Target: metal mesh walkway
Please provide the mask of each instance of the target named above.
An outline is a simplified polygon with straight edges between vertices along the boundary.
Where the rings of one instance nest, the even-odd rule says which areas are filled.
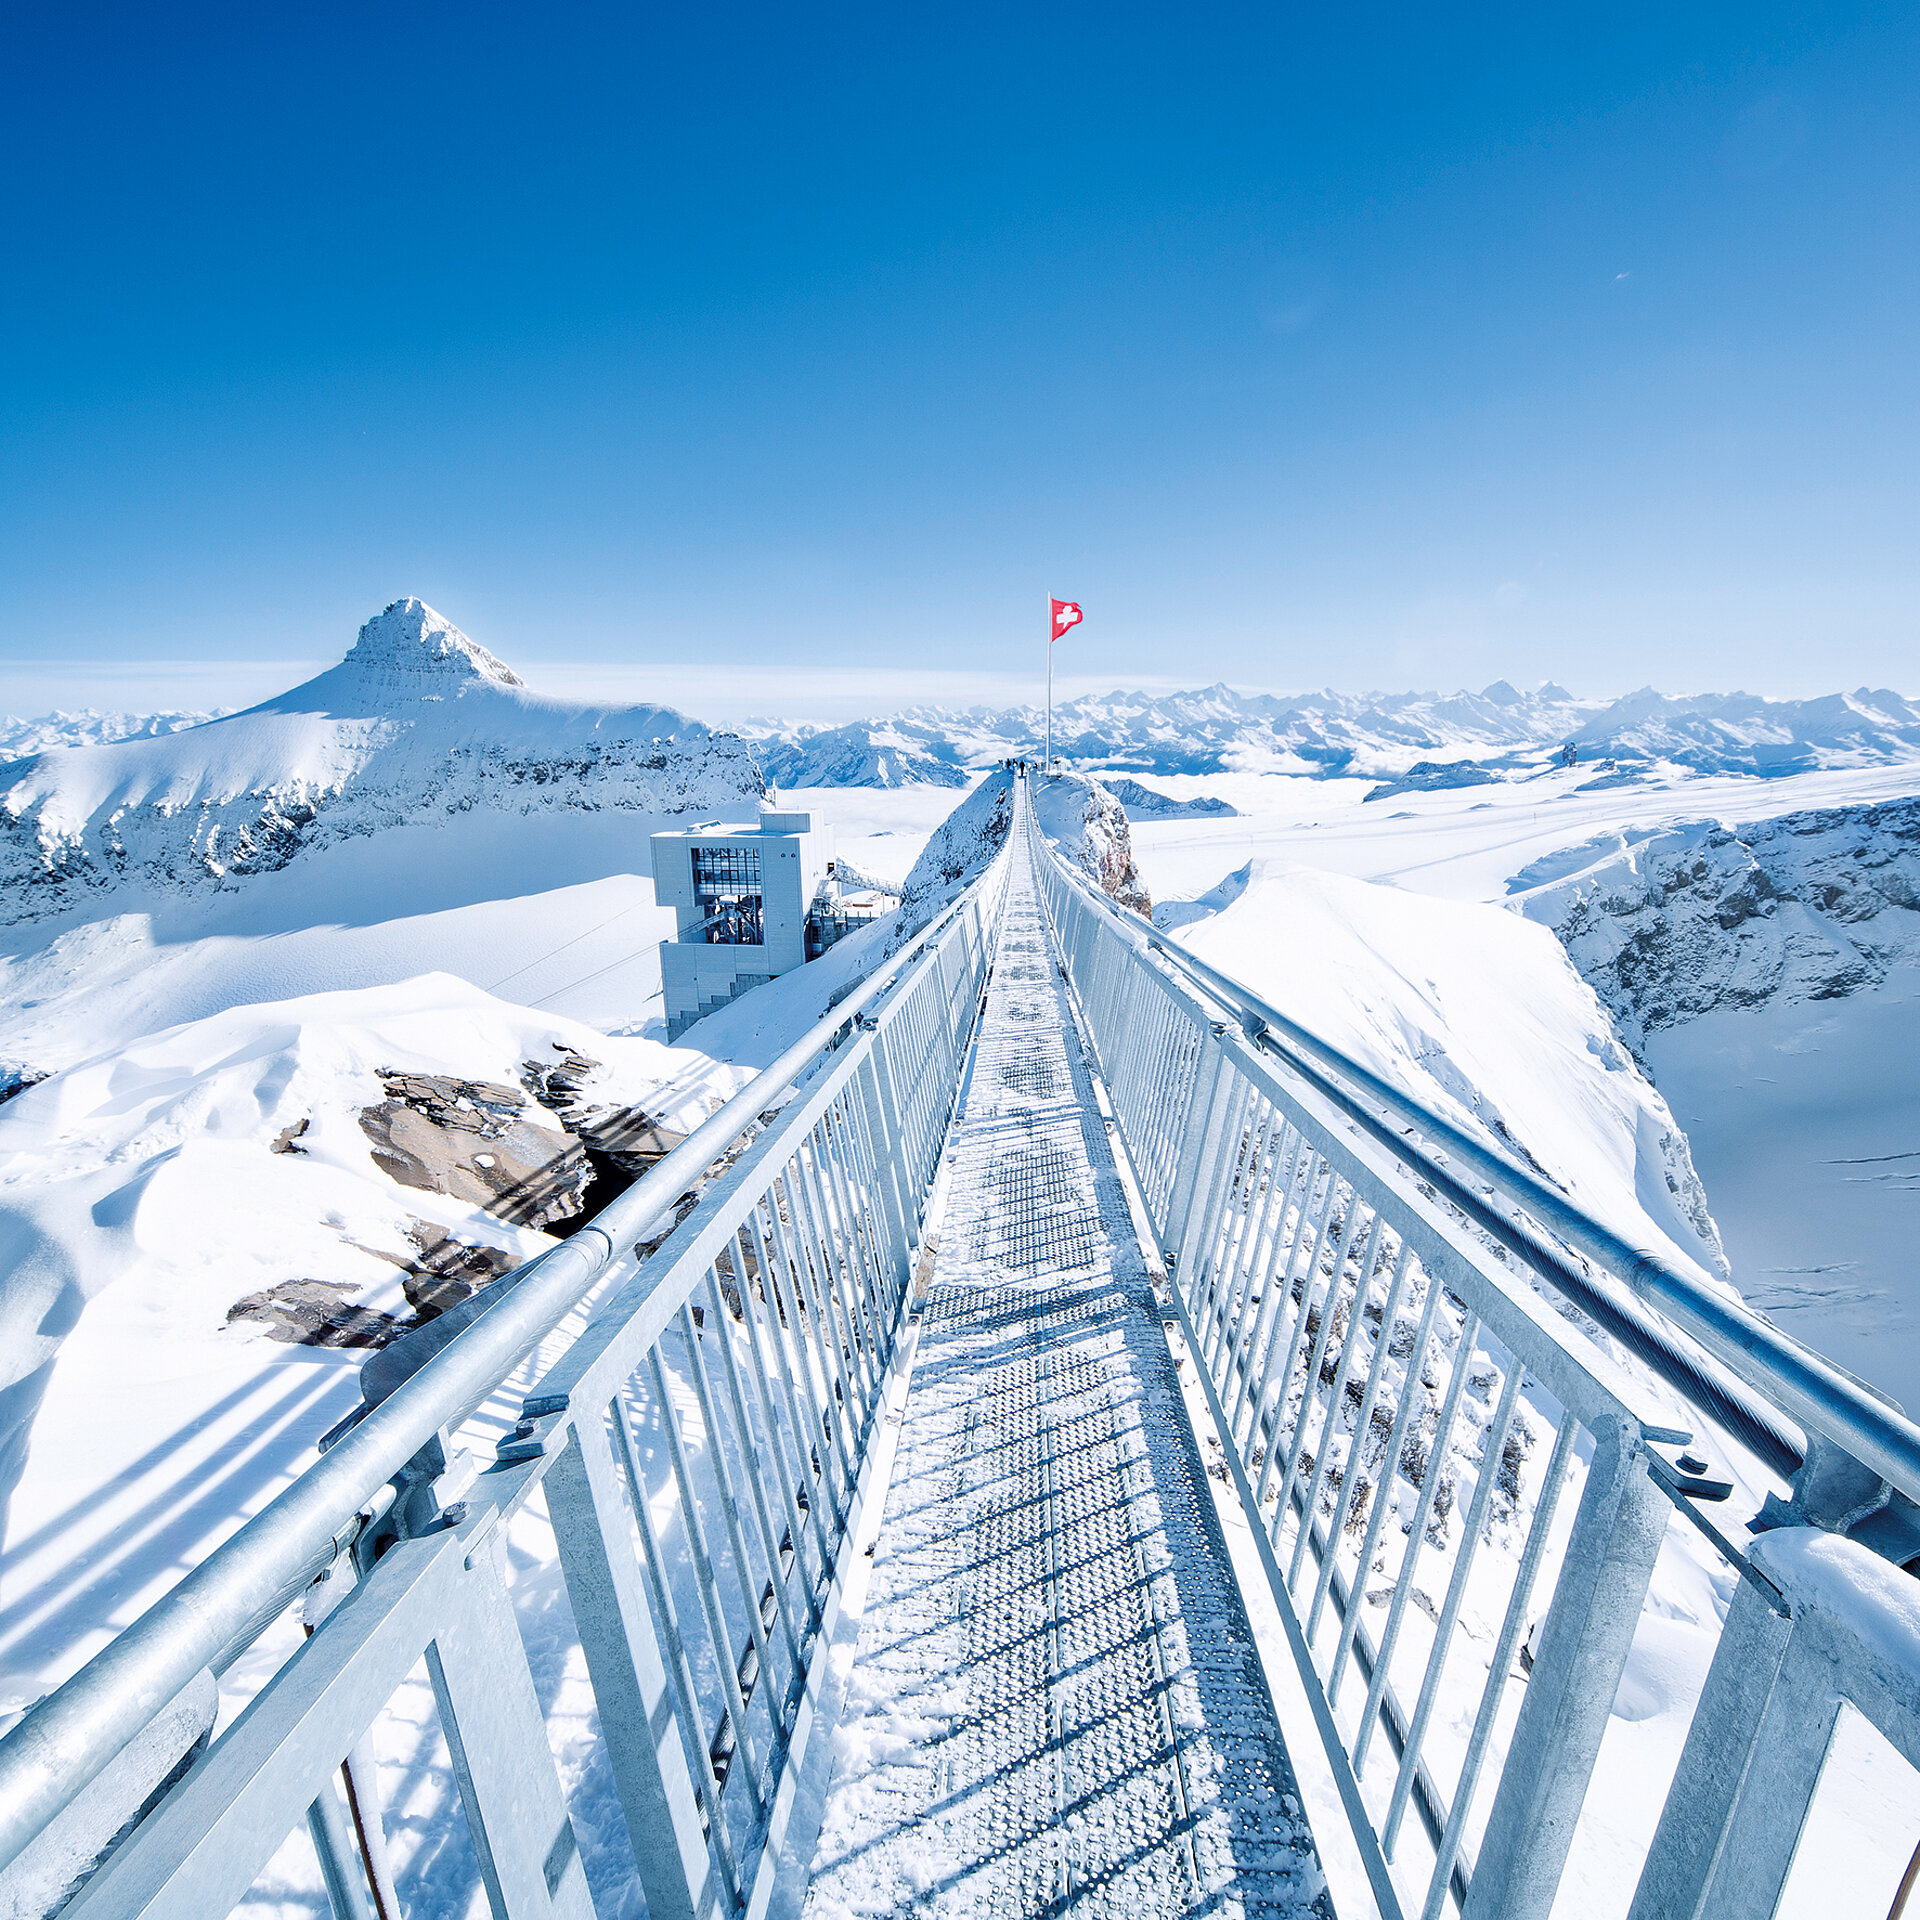
[[[1321,1873],[1208,1498],[1149,1280],[1024,863],[1016,852],[988,1004],[955,1150],[953,1186],[806,1904],[810,1920],[843,1913],[1263,1914],[1320,1910]]]

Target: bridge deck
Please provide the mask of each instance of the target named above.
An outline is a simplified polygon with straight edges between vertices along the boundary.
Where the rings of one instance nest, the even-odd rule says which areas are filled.
[[[990,995],[956,1142],[953,1183],[805,1907],[810,1920],[842,1913],[1278,1913],[1312,1908],[1323,1879],[1209,1499],[1143,1258],[1046,939],[1030,874],[1016,852]]]

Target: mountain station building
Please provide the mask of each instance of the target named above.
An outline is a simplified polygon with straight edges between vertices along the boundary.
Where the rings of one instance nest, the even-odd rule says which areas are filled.
[[[809,813],[763,809],[754,826],[708,825],[650,836],[656,903],[675,909],[677,935],[660,946],[668,1041],[676,1040],[691,1024],[745,992],[799,966],[823,948],[818,930],[810,930],[809,911],[824,885],[831,891],[833,844],[831,828],[814,829]]]

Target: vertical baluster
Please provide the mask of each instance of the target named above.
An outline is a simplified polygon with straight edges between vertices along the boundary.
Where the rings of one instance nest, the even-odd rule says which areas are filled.
[[[780,1549],[767,1496],[761,1438],[755,1431],[741,1382],[739,1363],[726,1324],[726,1311],[714,1269],[710,1265],[706,1278],[709,1305],[720,1331],[719,1348],[736,1430],[742,1436],[742,1471],[746,1478],[794,1682],[798,1682],[802,1672],[801,1635],[792,1617],[789,1584],[780,1564]],[[747,1323],[752,1286],[750,1277],[742,1286],[742,1321]],[[797,1526],[793,1533],[793,1557],[805,1580]],[[780,1453],[772,1422],[769,1418],[764,1444]],[[732,1245],[741,1249],[746,1239],[745,1227],[736,1230]],[[762,1412],[769,1412],[763,1397]]]
[[[1240,1395],[1228,1420],[1237,1437],[1240,1412],[1250,1409],[1244,1437],[1236,1440],[1242,1460],[1253,1470],[1255,1452],[1264,1448],[1259,1498],[1263,1498],[1271,1450],[1265,1444],[1262,1413],[1276,1354],[1291,1344],[1291,1275],[1294,1253],[1307,1222],[1313,1183],[1314,1150],[1304,1134],[1296,1127],[1294,1151],[1279,1198],[1279,1217],[1266,1263],[1262,1289],[1265,1327],[1245,1367]],[[1293,1196],[1305,1167],[1308,1181],[1297,1204]],[[1290,1329],[1284,1341],[1279,1333],[1284,1322]]]
[[[684,1528],[694,1564],[695,1580],[712,1653],[721,1681],[748,1790],[760,1819],[766,1816],[771,1790],[771,1768],[757,1754],[730,1646],[730,1637],[718,1596],[718,1584],[680,1430],[680,1422],[657,1343],[647,1351],[647,1365],[661,1415],[661,1425],[681,1504]]]
[[[1340,1182],[1330,1163],[1316,1152],[1309,1162],[1307,1186],[1301,1200],[1301,1217],[1283,1269],[1282,1302],[1291,1308],[1296,1276],[1300,1287],[1297,1311],[1291,1311],[1284,1341],[1275,1341],[1275,1354],[1262,1378],[1255,1422],[1264,1427],[1271,1403],[1272,1430],[1256,1496],[1257,1505],[1264,1507],[1274,1470],[1281,1457],[1285,1410],[1291,1382],[1308,1338],[1323,1237],[1334,1208]],[[1276,1530],[1288,1511],[1285,1489],[1281,1489],[1275,1523]]]
[[[1316,1446],[1315,1465],[1305,1496],[1302,1520],[1288,1577],[1289,1589],[1297,1589],[1337,1425],[1351,1361],[1357,1341],[1381,1227],[1380,1215],[1375,1209],[1361,1257],[1355,1288],[1348,1305],[1348,1324],[1325,1405]],[[1326,1319],[1330,1324],[1338,1278],[1338,1271],[1329,1285]],[[1337,1533],[1329,1536],[1327,1561],[1330,1565],[1337,1548]]]
[[[653,1618],[658,1624],[679,1707],[679,1719],[688,1767],[697,1788],[697,1798],[706,1813],[707,1842],[713,1867],[734,1909],[741,1903],[740,1881],[721,1802],[724,1785],[715,1775],[691,1667],[672,1594],[671,1574],[665,1563],[664,1546],[657,1533],[631,1429],[632,1415],[621,1399],[615,1400],[612,1410],[619,1457],[634,1510],[648,1582]]]
[[[1264,1196],[1259,1178],[1274,1144],[1274,1128],[1282,1122],[1277,1109],[1266,1103],[1246,1134],[1223,1256],[1202,1351],[1210,1376],[1224,1389],[1229,1386],[1231,1361],[1226,1351],[1254,1271],[1259,1208]]]
[[[1387,1438],[1358,1559],[1354,1600],[1340,1631],[1327,1687],[1328,1702],[1337,1706],[1344,1668],[1360,1624],[1360,1601],[1386,1517],[1394,1505],[1393,1489],[1411,1416],[1421,1397],[1421,1380],[1434,1320],[1444,1292],[1438,1281],[1429,1277],[1425,1297],[1412,1346],[1404,1368],[1401,1392]],[[1373,1381],[1377,1384],[1391,1358],[1392,1320],[1383,1326],[1381,1349],[1377,1355]],[[1410,1260],[1402,1269],[1407,1273],[1414,1263]]]
[[[733,1474],[727,1460],[726,1438],[705,1360],[701,1330],[694,1325],[691,1303],[683,1303],[678,1318],[687,1350],[697,1399],[708,1436],[709,1452],[742,1604],[746,1613],[750,1643],[764,1680],[771,1737],[771,1766],[777,1770],[786,1746],[786,1729],[782,1715],[773,1704],[775,1683],[772,1652],[761,1616],[760,1599],[733,1486]],[[713,1329],[716,1341],[724,1345],[729,1340],[724,1304],[715,1304]],[[743,1472],[751,1455],[751,1436],[743,1422],[739,1435]],[[777,1595],[781,1584],[777,1553],[770,1557],[768,1575]],[[715,1303],[721,1303],[715,1268],[709,1264],[706,1277]],[[792,1670],[798,1675],[797,1649]]]
[[[1572,1417],[1563,1417],[1537,1499],[1536,1506],[1489,1667],[1458,1782],[1451,1797],[1449,1813],[1421,1920],[1438,1920],[1503,1693],[1509,1677],[1565,1477],[1566,1465],[1577,1429]],[[1497,1460],[1485,1470],[1491,1480],[1497,1473]],[[1522,1371],[1516,1360],[1513,1373]]]
[[[746,1301],[749,1332],[755,1354],[754,1383],[778,1459],[782,1489],[782,1505],[807,1600],[809,1632],[821,1624],[814,1577],[806,1575],[804,1549],[810,1522],[818,1554],[818,1581],[823,1584],[832,1571],[833,1556],[820,1513],[821,1501],[808,1492],[803,1520],[799,1495],[812,1485],[811,1444],[813,1429],[801,1414],[792,1372],[796,1359],[780,1329],[781,1300],[775,1284],[769,1247],[768,1263],[763,1269],[764,1307],[773,1325],[764,1331],[752,1297]],[[798,1458],[789,1455],[786,1432],[781,1423],[768,1381],[777,1376]],[[789,1321],[799,1368],[808,1374],[804,1337],[797,1323]],[[771,1191],[759,1205],[770,1208],[776,1204]]]
[[[1200,1363],[1213,1374],[1213,1355],[1228,1295],[1236,1274],[1239,1245],[1235,1219],[1241,1208],[1237,1197],[1245,1192],[1258,1151],[1261,1119],[1254,1104],[1257,1096],[1251,1082],[1241,1081],[1226,1154],[1222,1155],[1222,1174],[1203,1251],[1205,1265],[1194,1277],[1206,1285],[1198,1327]]]
[[[1304,1452],[1310,1417],[1315,1406],[1321,1367],[1334,1318],[1346,1254],[1361,1207],[1356,1189],[1346,1184],[1346,1205],[1326,1247],[1332,1261],[1320,1307],[1319,1325],[1314,1332],[1302,1372],[1299,1408],[1294,1421],[1285,1467],[1277,1491],[1277,1508],[1270,1536],[1277,1547],[1283,1524],[1290,1510],[1295,1479]],[[1321,1255],[1317,1249],[1305,1280],[1301,1311],[1303,1333],[1308,1322]],[[1279,1384],[1283,1403],[1292,1386],[1291,1369]]]
[[[1221,1218],[1242,1146],[1242,1116],[1251,1093],[1249,1083],[1223,1052],[1213,1098],[1216,1133],[1207,1156],[1196,1170],[1196,1191],[1189,1205],[1189,1220],[1179,1253],[1178,1280],[1197,1334],[1203,1320],[1211,1271],[1216,1262]]]
[[[804,1166],[820,1245],[820,1297],[828,1315],[828,1324],[845,1328],[843,1352],[847,1358],[847,1399],[842,1409],[847,1421],[849,1467],[858,1472],[858,1453],[866,1432],[866,1418],[879,1388],[879,1360],[875,1335],[866,1318],[860,1285],[847,1250],[847,1228],[832,1188],[825,1120],[821,1122]]]
[[[1454,1419],[1480,1323],[1478,1316],[1470,1311],[1465,1314],[1431,1448],[1399,1568],[1352,1755],[1355,1774],[1361,1776],[1404,1614],[1438,1486]],[[1390,1471],[1397,1469],[1397,1454],[1392,1469],[1384,1469],[1380,1499],[1391,1491]],[[1428,1276],[1431,1293],[1441,1291],[1438,1276]],[[1410,1375],[1406,1391],[1414,1392],[1416,1376]]]
[[[813,1224],[813,1244],[819,1255],[820,1292],[839,1340],[843,1326],[849,1393],[845,1406],[846,1416],[858,1431],[865,1430],[864,1412],[877,1388],[878,1379],[859,1309],[859,1288],[847,1286],[840,1224],[829,1194],[828,1180],[824,1174],[826,1124],[824,1117],[795,1163],[800,1187]],[[853,1419],[856,1405],[862,1410],[859,1420]]]
[[[868,1272],[867,1293],[878,1340],[876,1355],[883,1373],[891,1358],[902,1278],[908,1259],[903,1226],[897,1243],[890,1246],[884,1237],[885,1209],[875,1204],[875,1195],[884,1183],[867,1141],[859,1106],[849,1089],[842,1102],[843,1127],[837,1143],[837,1176],[846,1197]]]
[[[1286,1238],[1286,1227],[1297,1170],[1308,1145],[1299,1129],[1286,1123],[1272,1162],[1272,1169],[1256,1239],[1255,1262],[1262,1275],[1258,1307],[1234,1361],[1239,1377],[1227,1409],[1230,1434],[1237,1436],[1241,1417],[1252,1397],[1255,1368],[1265,1360],[1274,1324],[1287,1303],[1287,1288],[1274,1288],[1273,1277],[1279,1247]],[[1267,1253],[1262,1266],[1261,1251]]]
[[[1453,1570],[1435,1634],[1422,1687],[1382,1836],[1383,1853],[1391,1860],[1427,1728],[1434,1707],[1462,1601],[1497,1476],[1499,1461],[1524,1371],[1517,1359],[1510,1359],[1500,1400],[1489,1428],[1478,1470],[1474,1496],[1455,1557]],[[1429,1468],[1437,1476],[1442,1461],[1437,1453]],[[1460,1356],[1455,1363],[1464,1367],[1469,1356]]]
[[[1329,1545],[1334,1549],[1345,1530],[1351,1510],[1378,1389],[1387,1361],[1392,1329],[1411,1266],[1410,1250],[1403,1238],[1397,1252],[1381,1320],[1354,1425],[1352,1442],[1336,1508],[1329,1525]],[[1304,1629],[1308,1643],[1313,1642],[1337,1561],[1337,1551],[1330,1551],[1323,1561]],[[1366,1569],[1366,1560],[1359,1561],[1350,1615],[1356,1613]],[[1343,1649],[1349,1639],[1343,1622],[1340,1643]],[[1335,1697],[1335,1689],[1329,1686],[1329,1699]]]
[[[809,1454],[817,1447],[820,1461],[819,1488],[826,1493],[834,1515],[836,1535],[846,1522],[846,1505],[854,1486],[854,1464],[844,1434],[843,1407],[851,1396],[842,1383],[845,1364],[838,1326],[822,1309],[810,1273],[810,1249],[799,1231],[804,1221],[798,1205],[801,1183],[787,1179],[798,1163],[791,1160],[776,1185],[788,1198],[794,1233],[790,1241],[782,1223],[782,1246],[788,1257],[788,1273],[797,1310],[792,1322],[796,1343],[801,1345],[799,1308],[804,1310],[819,1369],[820,1401],[814,1409],[819,1423],[810,1431]],[[812,1398],[812,1373],[804,1365],[802,1370]]]

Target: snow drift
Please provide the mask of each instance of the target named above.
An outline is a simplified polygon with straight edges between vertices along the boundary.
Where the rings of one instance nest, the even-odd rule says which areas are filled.
[[[732,807],[765,791],[745,743],[660,706],[598,707],[533,696],[512,671],[422,601],[397,601],[361,628],[356,644],[337,667],[259,707],[174,733],[42,753],[0,772],[0,922],[54,915],[132,882],[159,890],[203,889],[285,866],[306,852],[417,820],[487,809],[521,814],[611,808],[647,813]]]
[[[1013,821],[1013,773],[1001,767],[988,775],[932,834],[907,877],[886,946],[888,953],[898,951],[977,879],[1006,845]]]

